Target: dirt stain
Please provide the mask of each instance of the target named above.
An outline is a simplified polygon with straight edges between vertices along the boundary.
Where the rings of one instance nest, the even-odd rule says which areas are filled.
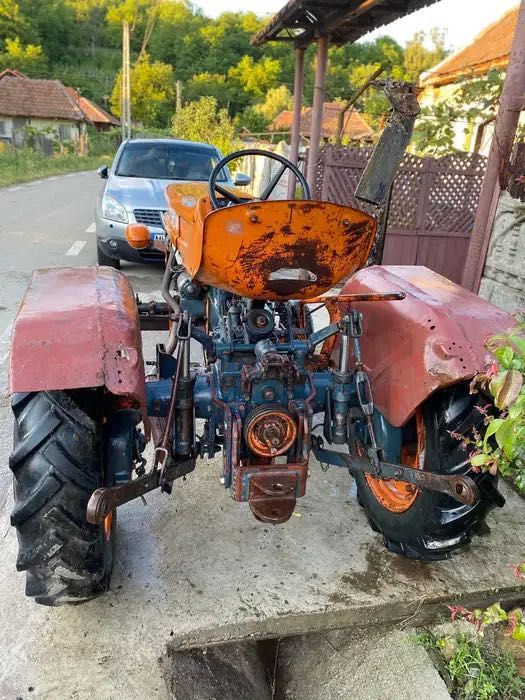
[[[336,603],[344,603],[351,599],[353,591],[360,591],[372,594],[378,595],[394,581],[399,584],[412,587],[418,584],[427,583],[435,578],[432,566],[426,562],[406,559],[406,558],[389,552],[380,544],[367,545],[366,560],[367,567],[364,571],[345,574],[341,577],[339,590],[329,595],[330,601]]]

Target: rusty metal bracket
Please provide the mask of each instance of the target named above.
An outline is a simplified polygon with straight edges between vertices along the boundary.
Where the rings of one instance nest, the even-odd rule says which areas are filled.
[[[330,464],[347,469],[351,472],[358,473],[366,473],[378,479],[389,481],[394,480],[412,484],[423,490],[437,491],[448,495],[458,502],[468,505],[474,505],[479,499],[479,490],[473,479],[466,475],[442,475],[402,465],[385,462],[379,459],[373,460],[325,449],[314,445],[313,450],[316,457],[321,463]]]
[[[164,470],[156,468],[143,476],[119,486],[100,488],[94,491],[89,500],[86,513],[87,521],[94,525],[100,525],[110,513],[119,506],[138,498],[159,487],[164,482],[170,483],[180,476],[187,468],[190,472],[195,460],[188,460],[167,466]]]

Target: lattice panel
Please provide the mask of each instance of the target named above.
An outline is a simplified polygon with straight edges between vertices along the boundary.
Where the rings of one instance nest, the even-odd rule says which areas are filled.
[[[417,227],[418,207],[421,191],[421,175],[417,171],[401,169],[394,182],[389,218],[389,227],[397,229],[415,230]]]
[[[450,154],[440,159],[431,159],[431,181],[427,198],[423,228],[427,232],[438,231],[442,233],[461,234],[470,234],[473,225],[486,163],[486,158],[478,154]]]
[[[422,248],[418,256],[424,256],[428,266],[440,250],[439,272],[450,267],[449,276],[456,279],[464,262],[450,256],[450,237],[457,237],[456,258],[467,246],[464,239],[470,235],[473,225],[487,159],[479,154],[457,153],[439,159],[418,157],[411,154],[405,155],[394,182],[388,229],[396,234],[391,238],[387,235],[387,249],[394,258],[403,257],[409,249],[411,260],[406,260],[407,264],[413,264],[414,245],[408,245],[407,236],[422,240],[416,243],[416,251],[421,246],[428,246],[428,238],[423,241],[423,237],[432,236],[432,245],[426,254]],[[355,197],[355,191],[362,173],[372,153],[373,148],[341,148],[326,145],[321,151],[317,169],[316,193],[319,198],[360,208],[360,204]]]

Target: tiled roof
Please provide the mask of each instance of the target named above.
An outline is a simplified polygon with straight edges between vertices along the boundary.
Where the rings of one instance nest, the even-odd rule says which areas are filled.
[[[64,119],[74,121],[84,121],[85,117],[72,98],[68,93],[64,85],[59,80],[34,79],[15,77],[7,75],[0,82],[0,114],[10,116],[58,119]]]
[[[517,7],[508,11],[495,22],[484,29],[469,45],[445,59],[436,66],[421,76],[421,86],[438,86],[455,82],[457,78],[474,74],[483,74],[492,68],[505,68],[508,62],[509,57],[518,17],[519,8]]]
[[[111,114],[87,98],[82,96],[73,88],[67,87],[66,89],[69,94],[83,113],[89,122],[94,123],[99,123],[110,124],[116,126],[120,126],[120,121]]]
[[[27,78],[27,76],[19,71],[15,69],[14,69],[7,68],[2,71],[0,71],[0,80],[5,77],[9,76],[14,77]]]
[[[352,139],[357,139],[372,135],[374,131],[360,114],[350,108],[345,115],[345,120],[344,135]],[[338,116],[341,109],[341,104],[336,102],[329,102],[324,103],[322,127],[322,137],[327,137],[335,136],[337,129]],[[287,131],[291,130],[293,118],[293,112],[288,110],[284,110],[274,119],[270,126],[270,130],[275,131]],[[312,108],[303,108],[301,116],[301,135],[309,136],[311,129],[311,124]]]

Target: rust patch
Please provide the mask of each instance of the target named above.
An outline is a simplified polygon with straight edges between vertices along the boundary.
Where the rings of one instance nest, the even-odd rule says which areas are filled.
[[[196,277],[200,281],[240,295],[259,299],[280,300],[292,297],[300,299],[311,298],[329,289],[346,275],[351,274],[365,263],[375,235],[376,223],[372,217],[349,207],[323,202],[268,201],[235,206],[235,217],[239,219],[257,207],[259,221],[252,223],[234,240],[223,235],[233,214],[229,209],[217,210],[205,218],[203,234],[196,231],[192,258],[200,257],[197,250],[202,240],[202,258]],[[308,270],[315,275],[315,279],[269,279],[270,275],[283,268]]]
[[[399,292],[407,295],[404,300],[374,302],[353,300],[351,305],[363,314],[363,334],[361,342],[364,363],[372,381],[375,403],[379,411],[395,426],[402,426],[420,405],[436,390],[471,378],[484,369],[487,353],[484,343],[487,336],[512,326],[511,316],[477,296],[422,266],[373,266],[357,272],[343,287],[341,300],[350,295],[374,295]],[[337,358],[338,347],[336,343],[332,357]]]

